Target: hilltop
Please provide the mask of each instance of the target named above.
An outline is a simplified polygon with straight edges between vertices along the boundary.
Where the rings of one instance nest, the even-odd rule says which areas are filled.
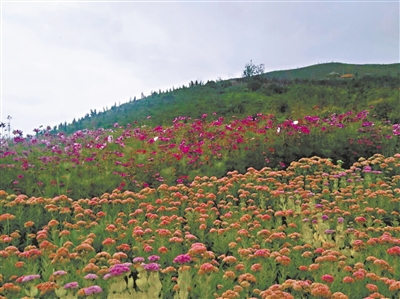
[[[263,77],[267,78],[286,79],[294,80],[299,79],[324,79],[329,78],[328,74],[337,73],[338,75],[351,74],[356,78],[362,78],[366,76],[373,76],[377,77],[379,76],[398,77],[400,72],[400,63],[386,64],[364,64],[360,65],[354,64],[348,64],[336,62],[332,62],[330,63],[325,63],[294,69],[273,71],[264,74]]]

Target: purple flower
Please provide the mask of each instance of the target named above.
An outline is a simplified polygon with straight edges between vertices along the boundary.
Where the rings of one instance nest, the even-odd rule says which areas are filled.
[[[144,265],[144,269],[147,271],[159,271],[160,267],[160,265],[156,263],[149,263],[151,264],[146,264]]]
[[[322,220],[323,220],[325,221],[329,219],[329,216],[328,216],[324,214],[323,216],[322,214]]]
[[[362,127],[369,127],[374,126],[374,123],[369,121],[366,121],[362,123]]]
[[[109,269],[109,274],[112,276],[118,276],[120,275],[131,271],[130,266],[132,265],[129,263],[126,263],[122,264],[117,264],[113,266]]]
[[[53,276],[62,276],[67,274],[67,272],[63,270],[57,270],[59,271],[55,271],[53,274]]]
[[[142,257],[136,257],[131,261],[134,263],[140,263],[144,262],[145,259]]]
[[[325,234],[331,234],[335,232],[335,230],[330,229],[326,229],[328,230],[325,230]]]
[[[315,208],[323,208],[323,205],[321,204],[317,204],[316,203]]]
[[[85,295],[89,295],[101,293],[102,292],[102,288],[99,286],[95,285],[93,286],[89,286],[91,287],[84,288]]]
[[[108,273],[104,275],[103,278],[105,280],[106,280],[112,277],[113,276],[109,273]]]
[[[187,254],[181,254],[177,256],[176,256],[174,260],[173,261],[174,263],[178,263],[182,264],[187,263],[191,261],[191,257]]]
[[[337,223],[343,223],[344,219],[343,217],[338,217],[337,221],[339,222]]]
[[[153,256],[149,256],[148,259],[150,262],[155,262],[161,259],[160,258],[158,255],[151,255]]]
[[[84,278],[88,280],[94,280],[98,278],[98,276],[96,274],[90,273],[88,274],[84,277]]]
[[[22,282],[26,282],[31,281],[35,279],[37,279],[41,277],[39,274],[32,274],[34,275],[30,275],[24,276],[22,280],[20,281]]]
[[[64,289],[74,289],[78,288],[78,282],[71,282],[69,283],[68,283],[64,285]]]
[[[363,171],[364,172],[369,173],[367,172],[371,172],[372,169],[371,166],[367,165],[368,166],[364,166]]]

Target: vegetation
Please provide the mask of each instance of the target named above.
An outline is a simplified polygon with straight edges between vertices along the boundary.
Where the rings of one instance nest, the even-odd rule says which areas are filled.
[[[192,80],[187,87],[160,93],[100,112],[93,111],[86,117],[70,124],[60,124],[59,128],[35,129],[35,136],[24,136],[18,129],[11,140],[0,140],[0,298],[58,298],[62,299],[97,298],[164,298],[187,299],[217,298],[298,299],[399,298],[400,294],[400,217],[400,138],[399,81],[397,76],[371,76],[323,80],[269,78],[266,73],[239,79],[204,83]]]
[[[377,104],[379,108],[379,116],[381,120],[389,120],[393,123],[399,122],[400,108],[399,79],[398,75],[399,65],[343,65],[343,67],[356,69],[359,73],[370,72],[373,76],[361,77],[350,79],[328,79],[325,75],[343,64],[338,65],[334,63],[314,66],[305,69],[293,70],[289,79],[273,74],[279,74],[273,72],[246,78],[206,82],[192,81],[186,86],[175,88],[162,92],[154,92],[148,97],[138,100],[134,98],[129,102],[118,106],[114,104],[109,110],[105,107],[102,111],[91,110],[85,117],[74,121],[70,124],[60,123],[51,133],[63,132],[69,134],[82,129],[112,128],[116,122],[124,126],[130,124],[134,126],[149,125],[147,126],[168,125],[178,116],[187,116],[193,119],[200,118],[202,114],[210,115],[214,113],[225,118],[237,117],[242,118],[262,112],[266,114],[272,113],[281,119],[295,119],[314,114],[325,115],[332,113],[344,113],[350,110],[361,111]],[[319,74],[314,81],[302,74],[314,73]]]

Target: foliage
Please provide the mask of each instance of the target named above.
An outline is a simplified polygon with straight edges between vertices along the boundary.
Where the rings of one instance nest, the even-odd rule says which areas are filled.
[[[260,75],[264,73],[264,64],[257,65],[253,64],[252,60],[250,60],[250,62],[245,65],[242,76],[244,78],[249,78],[255,76]]]
[[[24,138],[17,136],[0,150],[0,166],[2,173],[0,188],[9,192],[50,197],[63,193],[75,199],[90,197],[116,189],[137,191],[144,186],[156,187],[163,183],[188,182],[198,175],[205,175],[221,177],[229,171],[237,170],[243,173],[249,166],[258,169],[265,167],[281,169],[298,159],[315,155],[344,161],[343,167],[348,167],[360,157],[369,157],[377,153],[392,155],[396,153],[399,146],[400,125],[376,120],[370,115],[375,111],[363,110],[358,112],[349,110],[345,113],[324,113],[320,116],[316,115],[306,115],[297,119],[290,119],[290,102],[276,102],[271,103],[271,107],[275,106],[276,114],[255,113],[244,118],[226,119],[220,116],[203,114],[200,118],[178,117],[168,125],[153,127],[149,125],[124,127],[115,122],[113,129],[83,130],[70,135],[60,133],[54,135],[47,131],[32,138]],[[246,105],[233,107],[227,105],[229,109],[240,112]],[[249,97],[244,101],[257,102],[256,98]]]
[[[0,298],[22,298],[27,295],[31,298],[93,298],[92,293],[96,292],[96,298],[175,298],[179,299],[228,298],[344,298],[397,298],[400,294],[399,241],[399,176],[389,176],[390,169],[399,168],[400,154],[388,157],[375,155],[369,159],[361,159],[346,170],[326,159],[315,157],[295,161],[285,170],[273,170],[267,167],[260,170],[250,168],[243,174],[233,171],[218,179],[214,176],[198,176],[187,186],[180,184],[163,184],[156,188],[143,188],[137,192],[116,190],[94,197],[75,200],[61,194],[54,197],[34,197],[10,194],[0,190]]]

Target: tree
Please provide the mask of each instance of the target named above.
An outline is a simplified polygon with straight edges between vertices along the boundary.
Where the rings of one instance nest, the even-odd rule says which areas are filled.
[[[252,76],[264,74],[264,64],[257,65],[253,64],[252,60],[251,59],[249,64],[248,62],[245,66],[245,68],[242,75],[243,78],[248,78]]]

